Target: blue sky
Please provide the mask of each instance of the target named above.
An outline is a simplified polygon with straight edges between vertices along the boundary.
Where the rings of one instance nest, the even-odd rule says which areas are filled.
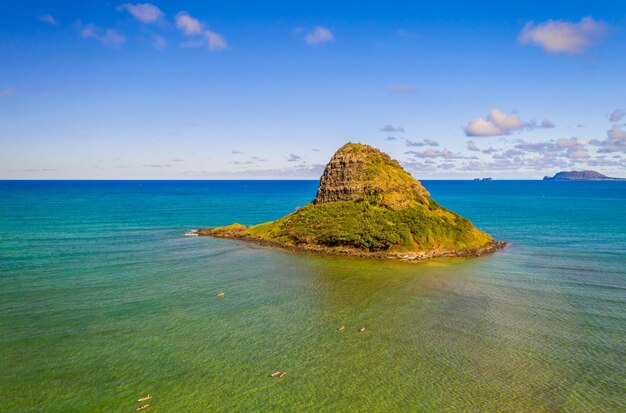
[[[245,2],[239,1],[130,3],[122,1],[3,1],[0,10],[0,179],[316,179],[333,152],[347,140],[368,143],[392,154],[418,179],[468,179],[486,176],[501,178],[538,178],[561,170],[594,169],[614,176],[626,176],[626,3],[617,1],[517,2],[395,2]]]

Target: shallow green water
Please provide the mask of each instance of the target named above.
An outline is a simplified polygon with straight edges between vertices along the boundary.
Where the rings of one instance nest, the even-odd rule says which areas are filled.
[[[483,258],[438,260],[417,264],[295,254],[230,241],[179,236],[188,228],[237,222],[254,223],[280,216],[307,202],[314,194],[315,182],[205,183],[4,183],[0,184],[0,410],[13,412],[134,411],[139,396],[153,394],[148,411],[314,411],[532,411],[613,412],[625,410],[626,244],[626,187],[619,182],[565,187],[542,182],[434,182],[425,184],[438,202],[465,215],[498,238],[513,242],[509,249]],[[282,379],[268,377],[275,369],[289,373]],[[214,296],[219,289],[227,293],[221,301]]]

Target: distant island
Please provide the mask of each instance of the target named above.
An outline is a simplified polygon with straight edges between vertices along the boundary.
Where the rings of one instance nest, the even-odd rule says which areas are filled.
[[[621,178],[609,177],[600,173],[596,171],[588,170],[583,171],[565,171],[559,172],[552,177],[545,176],[542,180],[559,181],[569,181],[592,180],[601,180],[622,181],[626,180],[626,178]]]
[[[250,226],[234,224],[225,227],[198,229],[196,235],[242,240],[299,251],[407,260],[418,260],[435,257],[478,256],[496,251],[505,247],[506,243],[496,241],[488,234],[475,228],[469,220],[438,205],[423,186],[388,155],[368,145],[349,143],[339,149],[326,166],[313,202],[276,221]]]

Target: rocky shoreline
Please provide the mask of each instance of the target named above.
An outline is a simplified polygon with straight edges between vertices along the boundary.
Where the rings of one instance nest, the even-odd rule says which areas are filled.
[[[478,257],[494,253],[507,247],[509,243],[500,241],[493,241],[477,249],[449,251],[442,250],[440,251],[436,250],[423,252],[407,252],[403,253],[382,251],[378,252],[365,251],[353,248],[336,248],[313,244],[308,244],[292,245],[264,239],[252,237],[247,235],[234,233],[226,234],[217,234],[213,232],[213,228],[203,228],[194,232],[199,236],[207,236],[215,238],[229,239],[248,242],[263,246],[277,248],[294,252],[310,253],[324,255],[347,256],[375,259],[386,259],[403,261],[408,262],[416,262],[430,259],[441,258],[470,257]]]

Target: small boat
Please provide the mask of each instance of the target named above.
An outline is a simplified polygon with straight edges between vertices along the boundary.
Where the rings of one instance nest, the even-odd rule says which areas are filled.
[[[269,376],[274,377],[278,376],[282,373],[280,371],[276,371],[270,374],[272,375]]]
[[[360,327],[358,331],[361,332],[363,332],[367,329],[364,327]]]
[[[198,236],[199,229],[192,229],[184,234],[184,236]]]
[[[282,378],[286,376],[287,374],[286,372],[282,372],[279,376],[279,378]]]
[[[223,298],[225,294],[223,291],[218,291],[218,293],[216,295],[217,298]]]
[[[136,411],[140,411],[146,409],[151,405],[148,404],[146,404],[141,406],[137,408],[136,407]]]
[[[345,326],[342,325],[338,328],[339,329],[337,330],[341,332],[345,330]]]
[[[146,401],[151,399],[152,397],[151,395],[147,395],[147,396],[142,397],[137,400],[139,402],[141,402]]]

